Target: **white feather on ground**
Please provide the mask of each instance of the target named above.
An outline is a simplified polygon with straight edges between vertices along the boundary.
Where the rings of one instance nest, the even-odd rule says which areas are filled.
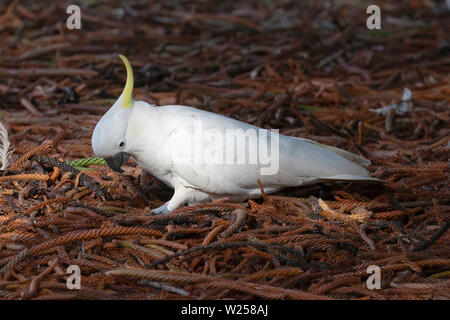
[[[9,159],[11,155],[14,151],[13,149],[9,151],[8,151],[10,146],[10,142],[8,138],[8,133],[6,127],[2,124],[4,123],[0,122],[0,161],[1,165],[0,170],[6,170],[9,164]]]

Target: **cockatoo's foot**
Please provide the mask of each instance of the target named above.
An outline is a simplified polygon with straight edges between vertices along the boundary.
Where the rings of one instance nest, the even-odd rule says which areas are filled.
[[[152,210],[152,213],[158,215],[164,215],[170,213],[168,206],[169,202],[168,202],[163,205],[159,207]]]
[[[171,199],[161,207],[152,210],[152,213],[160,215],[170,213],[186,204],[192,205],[209,199],[209,195],[205,193],[186,187],[181,183],[177,181],[174,181],[174,187],[175,191]]]

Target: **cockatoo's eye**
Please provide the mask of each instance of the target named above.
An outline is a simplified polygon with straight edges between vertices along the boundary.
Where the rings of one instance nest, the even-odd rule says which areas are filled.
[[[123,147],[125,144],[124,140],[123,142],[122,140],[119,144],[119,147]]]

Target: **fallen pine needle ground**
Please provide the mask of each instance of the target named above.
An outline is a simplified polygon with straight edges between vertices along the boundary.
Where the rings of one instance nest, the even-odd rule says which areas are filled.
[[[450,299],[450,193],[448,184],[450,68],[448,48],[449,13],[431,1],[400,2],[382,7],[383,30],[368,30],[365,26],[366,12],[352,2],[334,9],[322,2],[305,1],[299,4],[239,0],[228,6],[218,6],[219,1],[208,1],[195,8],[189,3],[144,5],[130,0],[125,7],[121,1],[107,2],[123,9],[122,18],[101,0],[92,4],[80,30],[67,30],[59,17],[66,17],[66,8],[56,2],[14,1],[0,9],[2,56],[0,60],[0,119],[7,127],[13,151],[9,167],[0,174],[0,299],[446,299]],[[265,128],[279,128],[281,133],[311,139],[357,153],[372,161],[369,170],[374,177],[385,180],[383,184],[346,183],[322,184],[289,189],[242,203],[230,203],[226,199],[179,209],[166,216],[153,216],[150,211],[170,198],[172,191],[130,161],[121,173],[112,172],[92,151],[90,140],[94,126],[119,95],[125,79],[117,53],[127,54],[136,72],[135,99],[159,105],[183,104],[219,113]],[[66,269],[73,264],[81,269],[81,289],[68,291]],[[372,266],[380,267],[381,289],[369,290],[367,283]]]

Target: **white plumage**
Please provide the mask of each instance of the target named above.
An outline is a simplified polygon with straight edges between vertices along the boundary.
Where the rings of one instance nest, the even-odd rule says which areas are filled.
[[[10,142],[8,138],[8,133],[6,127],[2,124],[4,123],[0,122],[0,163],[1,165],[0,170],[6,170],[9,164],[9,159],[14,150],[12,150],[8,151],[10,146]]]
[[[344,150],[324,145],[310,140],[282,135],[278,136],[246,123],[221,115],[185,106],[176,105],[157,107],[142,101],[131,101],[131,94],[125,90],[117,101],[98,123],[93,134],[92,143],[95,154],[104,157],[110,167],[119,170],[121,165],[131,156],[142,168],[172,187],[175,191],[171,200],[163,206],[152,211],[156,213],[168,213],[185,204],[193,204],[227,196],[231,201],[239,201],[260,196],[261,192],[258,181],[260,181],[266,193],[272,193],[287,187],[298,186],[322,181],[337,180],[354,180],[379,181],[371,176],[362,166],[370,164],[368,160]],[[218,140],[194,135],[198,132],[214,133],[216,137],[226,137],[228,132],[259,132],[247,137],[248,141],[245,145],[245,163],[241,164],[235,162],[195,160],[185,156],[199,153],[207,155],[210,150],[216,156],[221,149],[224,153],[222,159],[226,159],[227,153],[236,151],[237,147],[231,151],[226,141],[218,146]],[[249,161],[251,150],[258,150],[261,145],[266,145],[270,150],[272,140],[263,139],[266,132],[272,139],[279,137],[279,148],[277,153],[271,154],[272,158],[278,156],[278,169],[271,174],[261,174],[262,163]],[[126,64],[129,77],[131,65],[128,69],[127,61],[122,58]]]

